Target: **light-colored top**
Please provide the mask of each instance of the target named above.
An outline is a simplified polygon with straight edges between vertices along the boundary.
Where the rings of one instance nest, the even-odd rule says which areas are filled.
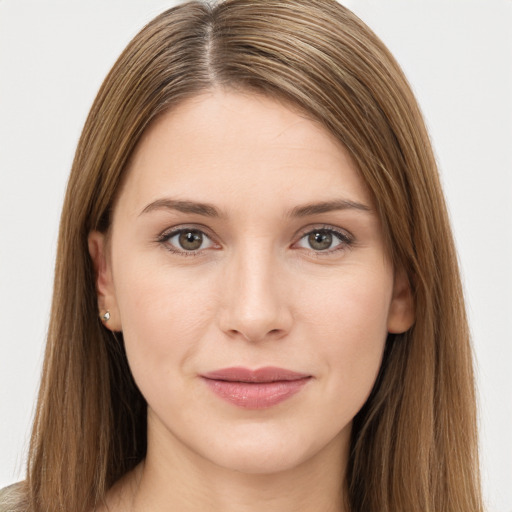
[[[0,512],[26,512],[26,502],[24,494],[24,482],[20,482],[11,485],[0,490]]]

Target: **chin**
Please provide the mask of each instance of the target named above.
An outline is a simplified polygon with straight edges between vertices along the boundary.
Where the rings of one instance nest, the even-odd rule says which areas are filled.
[[[333,432],[297,432],[289,431],[285,433],[268,432],[260,427],[237,439],[235,433],[224,443],[211,443],[200,455],[219,467],[229,470],[250,475],[260,475],[281,473],[297,469],[306,462],[310,462],[316,458],[320,461],[325,461],[325,454],[334,451],[327,448],[339,443],[339,449],[333,450],[341,455],[343,448],[347,443],[350,429],[348,428],[348,436],[343,432],[339,432],[332,437]]]
[[[288,450],[281,448],[277,450],[256,448],[241,450],[236,453],[225,453],[218,457],[211,457],[217,465],[227,470],[233,471],[249,475],[266,475],[290,471],[298,467],[309,458],[308,454],[298,453],[294,450]]]

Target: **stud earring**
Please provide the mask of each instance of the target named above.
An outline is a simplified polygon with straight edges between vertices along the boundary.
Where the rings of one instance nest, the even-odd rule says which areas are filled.
[[[109,311],[107,310],[101,317],[101,318],[103,322],[106,322],[110,319],[110,315],[111,316]]]

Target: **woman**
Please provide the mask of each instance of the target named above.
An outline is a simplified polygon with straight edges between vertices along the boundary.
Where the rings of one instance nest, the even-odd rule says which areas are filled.
[[[453,242],[430,145],[416,102],[396,62],[378,39],[356,17],[333,1],[276,1],[230,0],[211,7],[193,2],[168,11],[149,24],[127,47],[103,84],[86,123],[74,161],[61,222],[52,318],[31,447],[27,481],[3,500],[17,503],[6,510],[249,510],[256,509],[365,511],[462,511],[482,509],[479,492],[473,381],[467,326]]]

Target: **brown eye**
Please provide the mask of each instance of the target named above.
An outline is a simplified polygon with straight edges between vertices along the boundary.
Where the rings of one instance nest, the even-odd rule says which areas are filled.
[[[194,251],[200,249],[203,242],[203,234],[199,231],[186,230],[180,233],[178,237],[178,241],[181,248],[187,251]]]
[[[317,228],[303,234],[299,241],[294,245],[297,247],[318,253],[323,252],[327,254],[333,253],[337,251],[349,248],[354,242],[353,237],[343,230],[325,227],[326,228]]]
[[[160,236],[158,240],[161,243],[170,251],[178,254],[187,255],[193,255],[207,249],[215,248],[215,245],[209,236],[199,229],[185,228],[165,233]]]
[[[317,231],[311,232],[308,236],[308,240],[309,246],[313,249],[317,251],[327,250],[327,249],[331,248],[333,241],[333,236],[330,232],[322,230],[323,231]]]

